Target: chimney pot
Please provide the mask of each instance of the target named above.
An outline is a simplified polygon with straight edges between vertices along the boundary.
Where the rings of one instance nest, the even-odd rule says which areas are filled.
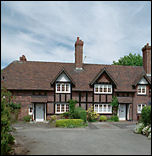
[[[20,56],[20,61],[27,61],[26,57],[25,57],[23,54],[21,58]]]

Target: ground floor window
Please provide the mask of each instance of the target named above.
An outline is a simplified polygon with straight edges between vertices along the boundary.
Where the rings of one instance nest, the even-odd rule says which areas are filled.
[[[94,111],[98,113],[112,113],[112,106],[109,104],[95,104],[94,107]]]
[[[137,107],[137,113],[141,113],[143,107],[147,105],[145,104],[138,104]]]
[[[70,111],[69,110],[69,104],[56,104],[56,113],[62,113]]]

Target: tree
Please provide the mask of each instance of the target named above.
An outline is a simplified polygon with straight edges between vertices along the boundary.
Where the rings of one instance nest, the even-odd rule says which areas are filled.
[[[10,112],[14,111],[16,109],[20,109],[20,104],[16,104],[12,102],[13,98],[10,92],[7,91],[7,89],[3,88],[1,90],[1,155],[5,155],[9,153],[11,150],[11,145],[14,141],[14,137],[12,136],[10,132],[11,132],[11,117]]]
[[[130,55],[122,57],[117,61],[119,62],[113,61],[114,66],[115,65],[119,65],[130,66],[142,66],[143,64],[143,60],[142,55],[141,57],[138,53],[138,55],[130,53],[128,54]]]

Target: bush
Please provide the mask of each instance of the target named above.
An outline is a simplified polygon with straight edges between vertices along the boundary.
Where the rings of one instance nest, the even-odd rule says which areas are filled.
[[[138,123],[135,128],[134,131],[135,133],[140,134],[141,134],[143,127],[144,129],[144,124],[142,123]]]
[[[106,121],[107,119],[107,117],[103,115],[99,117],[101,118],[98,120],[102,121]]]
[[[56,123],[56,127],[64,127],[71,128],[80,127],[84,126],[84,123],[82,119],[60,119],[62,120],[57,120]]]
[[[30,122],[31,116],[29,115],[25,116],[24,115],[23,120],[26,122]]]
[[[147,126],[142,129],[142,133],[147,136],[149,135],[149,130],[148,132],[149,128],[151,130],[150,126]]]
[[[92,105],[91,108],[89,108],[87,112],[88,120],[88,121],[92,121],[90,122],[95,121],[98,119],[99,115],[98,113],[94,112],[93,107]]]
[[[118,116],[113,116],[108,120],[111,121],[118,122],[119,120]]]
[[[50,121],[53,122],[57,119],[56,115],[52,115],[50,118]]]
[[[10,131],[11,133],[11,126],[10,128],[11,122],[11,115],[10,117],[11,108],[10,104],[12,101],[12,97],[10,92],[5,88],[1,88],[1,155],[8,155],[11,150],[11,144],[15,143],[14,142],[14,138],[11,134]]]
[[[146,106],[144,107],[143,108],[141,114],[141,122],[143,122],[146,127],[147,125],[151,124],[151,106]]]
[[[62,117],[67,118],[69,118],[70,114],[69,112],[64,112],[62,115]]]
[[[74,119],[82,119],[85,123],[87,120],[87,116],[86,112],[83,108],[79,107],[77,107],[76,109],[75,107],[74,114]]]
[[[69,108],[70,118],[74,118],[74,114],[75,106],[77,102],[76,100],[72,100],[72,99],[68,101],[69,103]]]

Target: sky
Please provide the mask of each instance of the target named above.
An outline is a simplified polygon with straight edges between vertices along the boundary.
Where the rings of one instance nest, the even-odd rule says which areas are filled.
[[[75,59],[74,52],[75,54],[75,49],[74,45],[77,37],[84,41],[83,52],[83,63],[106,64],[111,64],[116,61],[121,57],[130,53],[142,54],[141,48],[147,43],[151,43],[151,1],[93,1],[43,1],[36,1],[38,2],[30,1],[1,1],[1,69],[5,68],[8,65],[15,60],[19,60],[19,56],[25,55],[28,61],[59,62],[70,62],[74,63]]]

